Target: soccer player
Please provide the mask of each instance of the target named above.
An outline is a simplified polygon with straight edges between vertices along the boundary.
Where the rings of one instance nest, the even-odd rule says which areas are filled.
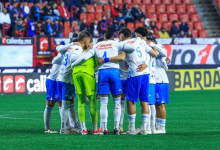
[[[113,96],[115,106],[114,109],[114,134],[119,134],[119,124],[121,113],[121,99],[122,87],[120,77],[119,66],[118,62],[113,63],[106,60],[106,63],[100,66],[99,67],[99,73],[98,94],[100,95],[101,105],[100,112],[103,130],[103,134],[107,134],[107,124],[108,112],[107,108],[110,91]],[[105,33],[105,41],[100,42],[93,46],[93,49],[89,50],[86,55],[83,56],[76,60],[72,65],[74,66],[81,62],[82,62],[89,59],[94,56],[96,56],[96,58],[103,57],[107,58],[108,57],[113,57],[118,55],[120,44],[119,42],[114,41],[114,32],[112,29],[108,29]]]
[[[46,107],[44,113],[44,119],[45,129],[45,133],[59,133],[50,128],[50,124],[52,109],[57,101],[60,108],[62,104],[60,103],[59,98],[58,92],[56,86],[57,86],[56,81],[57,76],[61,65],[57,64],[53,64],[49,75],[46,80],[46,86],[47,90],[46,97]],[[53,60],[57,59],[58,63],[62,64],[61,63],[62,59],[62,55],[59,53]]]
[[[139,67],[141,64],[141,66],[147,62],[146,52],[147,52],[155,57],[157,56],[157,52],[148,46],[146,44],[141,38],[146,37],[147,33],[147,32],[146,28],[140,28],[140,27],[136,29],[135,30],[136,39],[131,39],[131,30],[127,28],[122,28],[120,32],[119,33],[120,41],[123,41],[123,46],[122,51],[118,56],[109,58],[104,58],[104,61],[117,62],[125,59],[125,55],[129,66],[129,73],[127,81],[126,90],[126,95],[128,112],[129,126],[129,130],[126,134],[138,134],[135,130],[135,121],[136,115],[135,102],[138,102],[138,98],[140,98],[142,109],[142,128],[140,133],[146,135],[147,133],[146,129],[149,116],[148,99],[149,78],[149,74],[146,73],[146,70],[142,71],[141,71]],[[103,58],[100,58],[99,62],[103,62]]]
[[[102,134],[102,132],[99,132],[97,125],[98,121],[98,111],[96,101],[96,81],[94,76],[96,64],[94,56],[86,61],[73,67],[73,73],[72,73],[77,96],[78,98],[78,114],[82,129],[82,134],[85,135],[89,133],[85,123],[85,96],[86,94],[89,100],[90,114],[92,119],[93,127],[93,134]],[[77,38],[82,47],[80,48],[83,49],[82,53],[77,56],[82,56],[83,53],[86,53],[89,48],[86,44],[83,43],[85,39],[86,37],[87,39],[87,33],[81,32]],[[93,45],[93,41],[91,36],[90,40],[90,44],[89,46],[92,47]],[[72,63],[77,59],[73,59],[73,56],[71,59],[71,63]],[[77,58],[79,57],[74,57]]]
[[[61,53],[65,53],[63,57],[62,62],[59,73],[57,79],[58,86],[60,93],[60,97],[62,101],[61,118],[61,127],[60,134],[71,134],[72,132],[67,130],[66,122],[68,117],[68,110],[70,107],[71,113],[71,114],[76,116],[74,106],[73,100],[75,91],[75,88],[73,84],[72,72],[70,58],[75,56],[76,55],[77,55],[83,51],[81,47],[80,46],[72,45],[75,43],[71,42],[70,44],[57,46],[56,49],[57,50]],[[82,31],[81,33],[85,33],[86,35],[85,39],[84,40],[81,44],[83,43],[85,45],[89,46],[90,41],[91,37],[90,34],[86,34],[86,33]]]
[[[156,59],[156,75],[155,73],[156,79],[156,125],[157,129],[156,133],[159,134],[161,133],[162,134],[166,133],[165,127],[166,121],[166,113],[165,104],[169,103],[169,83],[166,71],[168,68],[167,63],[169,63],[169,58],[167,58],[167,54],[166,50],[162,44],[157,43],[155,37],[152,37],[147,43],[153,48],[157,49],[159,53]]]

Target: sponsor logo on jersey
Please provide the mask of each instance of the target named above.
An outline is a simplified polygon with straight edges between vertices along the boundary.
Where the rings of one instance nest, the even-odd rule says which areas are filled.
[[[96,46],[96,49],[100,50],[104,49],[108,49],[112,48],[112,43],[108,44],[98,44],[100,45]]]
[[[136,41],[128,41],[127,44],[132,44]]]
[[[15,78],[15,91],[19,93],[21,93],[25,92],[25,76],[23,75],[16,75]]]
[[[48,38],[46,37],[42,37],[44,38],[40,38],[40,50],[43,51],[47,51],[49,47],[48,44],[49,46],[48,42]]]
[[[13,93],[14,89],[13,84],[13,76],[11,75],[5,75],[7,76],[3,76],[3,89],[4,93]]]

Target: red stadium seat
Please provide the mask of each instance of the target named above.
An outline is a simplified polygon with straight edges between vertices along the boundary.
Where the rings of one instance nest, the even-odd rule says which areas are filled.
[[[153,2],[150,0],[142,0],[142,3],[145,4],[151,4]]]
[[[190,30],[192,30],[194,25],[193,26],[193,22],[187,22],[188,26],[189,24]]]
[[[186,4],[192,4],[192,0],[183,0],[183,3]]]
[[[169,4],[170,5],[166,5],[167,14],[168,13],[175,13],[176,12],[176,8],[175,5]]]
[[[157,14],[151,14],[147,17],[149,17],[150,21],[157,21]]]
[[[196,11],[197,13],[196,8],[194,4],[190,4],[188,5],[187,6],[187,12],[190,13],[196,13]]]
[[[208,34],[206,30],[200,30],[199,33],[199,37],[204,38],[208,38]]]
[[[132,23],[127,23],[127,27],[132,31],[130,32],[134,32],[134,24]]]
[[[177,12],[180,13],[185,13],[186,12],[186,8],[184,4],[179,4],[181,5],[177,5]]]
[[[139,5],[140,10],[145,13],[146,11],[146,9],[145,5]]]
[[[123,0],[115,0],[115,4],[116,3],[122,4],[123,2]]]
[[[101,21],[102,17],[102,14],[98,13],[96,14],[95,15],[95,19],[96,19],[100,21]]]
[[[141,0],[133,0],[133,3],[141,4],[142,3]]]
[[[169,19],[171,22],[175,20],[178,21],[179,19],[178,14],[170,14],[169,17]]]
[[[167,14],[159,14],[159,21],[164,22],[168,21],[168,19]]]
[[[31,10],[31,7],[35,4],[31,3],[28,3],[28,6]]]
[[[165,13],[165,9],[166,11],[165,6],[166,5],[159,4],[161,5],[156,5],[157,13]]]
[[[102,12],[102,5],[97,5],[96,8],[96,12]]]
[[[185,18],[185,21],[188,22],[189,20],[189,15],[187,14],[180,14],[180,19]]]
[[[170,29],[172,24],[170,23],[172,22],[165,22],[164,21],[163,26],[168,32]]]
[[[153,4],[161,4],[161,0],[152,0]]]
[[[80,20],[83,20],[85,17],[87,20],[87,14],[83,13],[84,14],[80,14]]]
[[[68,21],[67,20],[64,24],[64,28],[70,28],[70,22]]]
[[[88,9],[90,13],[94,13],[95,11],[94,6],[92,5],[88,5]]]
[[[151,4],[149,5],[147,5],[147,12],[150,13],[154,13],[155,11],[155,5]]]
[[[200,20],[200,18],[198,14],[191,14],[191,21],[194,22],[199,22]]]
[[[87,22],[93,22],[95,18],[94,13],[90,14],[88,14],[87,17]]]
[[[78,26],[78,23],[75,21],[72,22],[72,27],[75,28],[79,27]]]
[[[156,22],[156,26],[157,26],[159,30],[160,28],[161,30],[162,24],[161,22]]]
[[[171,4],[171,0],[162,0],[162,3],[165,4]]]
[[[198,22],[194,23],[194,26],[195,30],[203,30],[204,28],[203,23],[201,22]]]
[[[182,0],[173,0],[171,1],[175,4],[181,4],[182,2]]]
[[[140,27],[144,26],[143,25],[143,23],[137,22],[135,24],[135,28]]]
[[[198,37],[198,31],[196,30],[192,30],[192,35],[194,38]]]
[[[104,11],[111,11],[111,6],[109,5],[104,5]]]
[[[8,2],[5,3],[5,8],[9,7],[7,6],[11,4]],[[32,4],[33,4],[33,3],[32,2]]]
[[[124,3],[132,3],[132,0],[123,0]]]

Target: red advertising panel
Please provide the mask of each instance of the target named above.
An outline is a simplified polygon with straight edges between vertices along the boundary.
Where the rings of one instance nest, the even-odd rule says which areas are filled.
[[[13,77],[12,75],[6,75],[4,76],[3,77],[3,89],[4,93],[13,93],[14,89],[13,82],[14,84]]]
[[[23,75],[16,75],[15,78],[15,92],[20,93],[24,93],[26,89],[25,82],[25,76]]]

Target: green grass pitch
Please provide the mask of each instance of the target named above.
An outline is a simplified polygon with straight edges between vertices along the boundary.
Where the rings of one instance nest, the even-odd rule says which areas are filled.
[[[45,95],[6,95],[0,96],[0,150],[18,150],[16,149],[25,150],[46,150],[51,149],[56,150],[81,149],[130,149],[128,150],[137,149],[182,149],[186,150],[193,149],[220,149],[220,90],[210,90],[208,91],[194,91],[174,92],[170,92],[170,104],[166,105],[167,111],[167,120],[166,129],[167,133],[164,135],[121,135],[117,136],[110,134],[105,136],[97,135],[70,135],[48,134],[44,134],[43,112],[45,107]],[[60,118],[57,105],[56,104],[52,114],[51,127],[54,129],[59,130],[60,126]],[[113,101],[110,99],[108,109],[109,109],[108,126],[108,130],[113,130]],[[141,125],[141,116],[140,111],[141,109],[138,103],[137,108],[136,128]],[[87,128],[92,129],[90,118],[88,112],[88,106],[87,106],[86,118]],[[128,122],[127,115],[125,115],[124,128],[126,131],[128,128]],[[98,101],[98,107],[100,104]]]

